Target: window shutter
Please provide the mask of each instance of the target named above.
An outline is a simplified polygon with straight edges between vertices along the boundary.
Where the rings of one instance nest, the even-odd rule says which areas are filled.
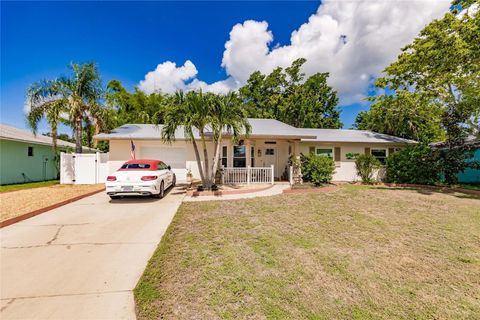
[[[370,154],[370,148],[366,147],[365,150],[365,154]]]
[[[335,147],[334,150],[334,161],[341,161],[341,148],[339,147]]]
[[[388,151],[388,155],[392,155],[395,151],[395,149],[393,148],[389,148]]]
[[[315,152],[315,147],[314,146],[310,146],[309,148],[309,152],[310,154],[314,154]]]

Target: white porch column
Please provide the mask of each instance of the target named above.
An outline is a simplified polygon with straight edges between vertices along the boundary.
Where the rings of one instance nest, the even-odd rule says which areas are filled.
[[[271,168],[271,183],[273,186],[274,182],[274,166],[272,163]]]
[[[244,143],[246,151],[245,155],[246,159],[246,167],[250,167],[251,165],[251,141],[249,140],[245,140]]]

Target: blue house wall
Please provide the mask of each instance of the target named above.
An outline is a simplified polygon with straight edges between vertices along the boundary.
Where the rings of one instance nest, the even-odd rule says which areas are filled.
[[[466,183],[480,183],[480,170],[476,169],[467,168],[464,172],[457,175],[459,182]],[[480,148],[475,151],[473,160],[480,161]]]

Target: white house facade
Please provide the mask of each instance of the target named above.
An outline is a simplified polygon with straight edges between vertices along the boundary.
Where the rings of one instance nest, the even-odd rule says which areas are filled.
[[[221,149],[221,165],[226,168],[273,168],[273,175],[275,180],[287,180],[289,172],[289,160],[291,156],[310,153],[332,157],[336,164],[336,171],[332,180],[339,181],[353,181],[358,180],[355,170],[354,158],[355,154],[371,153],[383,162],[387,156],[396,150],[416,141],[368,131],[336,129],[315,129],[297,128],[273,119],[249,119],[252,129],[250,135],[235,144],[228,135],[223,138]],[[199,172],[192,144],[185,139],[183,128],[179,128],[175,135],[175,141],[171,143],[162,141],[161,136],[162,125],[134,124],[126,124],[107,133],[102,133],[95,136],[95,140],[105,140],[110,142],[109,170],[112,172],[119,168],[123,162],[131,159],[131,141],[135,146],[135,154],[137,159],[159,159],[170,165],[177,176],[178,181],[185,180],[187,171],[190,170],[195,178],[199,178]],[[209,141],[207,145],[210,161],[213,161],[214,151],[213,142]]]

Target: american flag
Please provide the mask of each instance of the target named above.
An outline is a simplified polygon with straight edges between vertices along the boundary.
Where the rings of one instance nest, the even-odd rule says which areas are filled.
[[[133,140],[131,140],[131,157],[132,159],[136,159],[135,154],[135,143],[134,145]]]

